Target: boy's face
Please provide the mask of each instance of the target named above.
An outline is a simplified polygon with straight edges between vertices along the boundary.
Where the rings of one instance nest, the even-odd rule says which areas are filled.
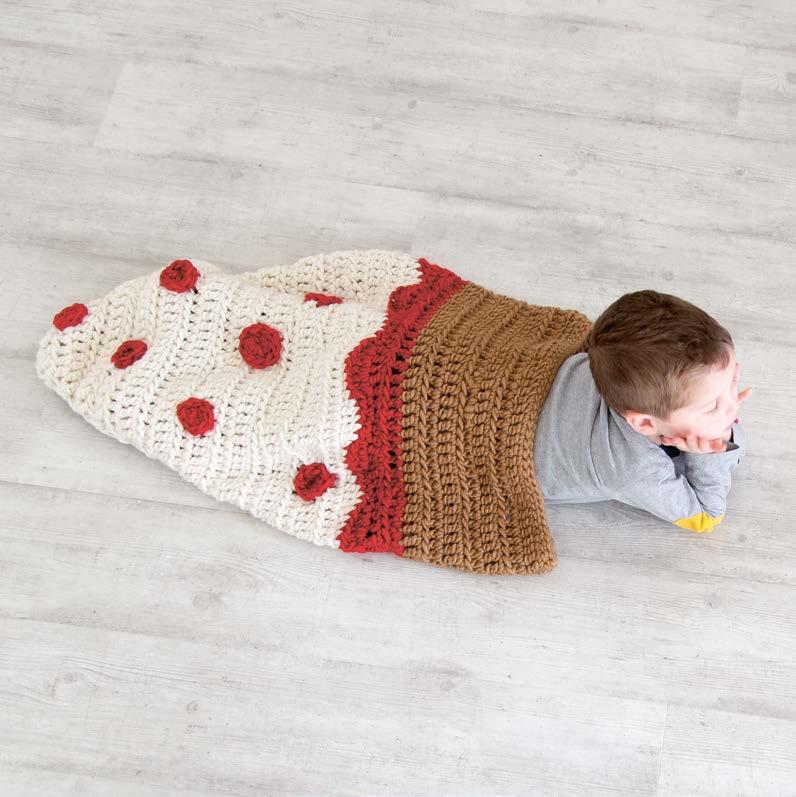
[[[725,369],[715,368],[692,380],[690,393],[691,399],[690,403],[676,410],[665,420],[653,416],[635,412],[628,412],[624,417],[638,431],[648,436],[689,437],[694,435],[711,439],[720,438],[729,439],[730,429],[737,419],[737,415],[739,404],[737,392],[736,371],[737,362],[734,350],[730,348],[730,361]]]

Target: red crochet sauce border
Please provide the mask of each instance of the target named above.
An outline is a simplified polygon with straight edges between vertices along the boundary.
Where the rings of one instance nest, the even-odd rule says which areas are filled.
[[[400,286],[389,295],[386,321],[376,334],[360,342],[346,357],[345,370],[347,387],[358,408],[360,428],[355,439],[346,449],[345,464],[356,477],[363,494],[359,502],[349,515],[337,539],[341,550],[348,552],[390,552],[402,556],[402,519],[405,502],[400,419],[402,415],[402,381],[417,337],[436,312],[454,295],[469,283],[448,270],[419,257],[420,281],[416,284]]]

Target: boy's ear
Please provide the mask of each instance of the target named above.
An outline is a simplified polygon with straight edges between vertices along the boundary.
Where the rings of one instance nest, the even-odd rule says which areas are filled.
[[[651,415],[631,410],[622,413],[628,423],[637,431],[643,434],[648,434],[654,431],[654,421]]]

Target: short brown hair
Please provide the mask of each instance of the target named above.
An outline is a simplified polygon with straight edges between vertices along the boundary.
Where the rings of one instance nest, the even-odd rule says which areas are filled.
[[[693,379],[716,367],[727,368],[734,344],[730,333],[705,311],[682,298],[652,290],[643,290],[624,294],[605,309],[594,323],[586,342],[592,374],[597,388],[607,404],[617,412],[637,411],[667,420],[673,411],[689,404],[692,399],[690,392]]]

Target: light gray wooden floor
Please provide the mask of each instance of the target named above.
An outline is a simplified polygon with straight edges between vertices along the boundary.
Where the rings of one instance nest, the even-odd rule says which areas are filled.
[[[177,2],[173,0],[3,0],[0,13],[0,258],[0,339],[3,387],[0,472],[0,794],[15,795],[634,795],[796,795],[796,436],[794,432],[796,251],[796,6],[789,0],[638,3],[631,0],[430,2]],[[681,295],[715,315],[735,336],[744,385],[757,389],[742,411],[750,449],[733,482],[726,519],[711,535],[695,535],[613,502],[548,510],[561,558],[557,571],[542,577],[478,577],[381,555],[348,555],[291,538],[203,494],[158,463],[96,431],[35,378],[34,349],[57,310],[182,257],[197,257],[240,272],[348,247],[401,249],[428,258],[501,293],[581,310],[593,318],[622,292],[649,287]]]

